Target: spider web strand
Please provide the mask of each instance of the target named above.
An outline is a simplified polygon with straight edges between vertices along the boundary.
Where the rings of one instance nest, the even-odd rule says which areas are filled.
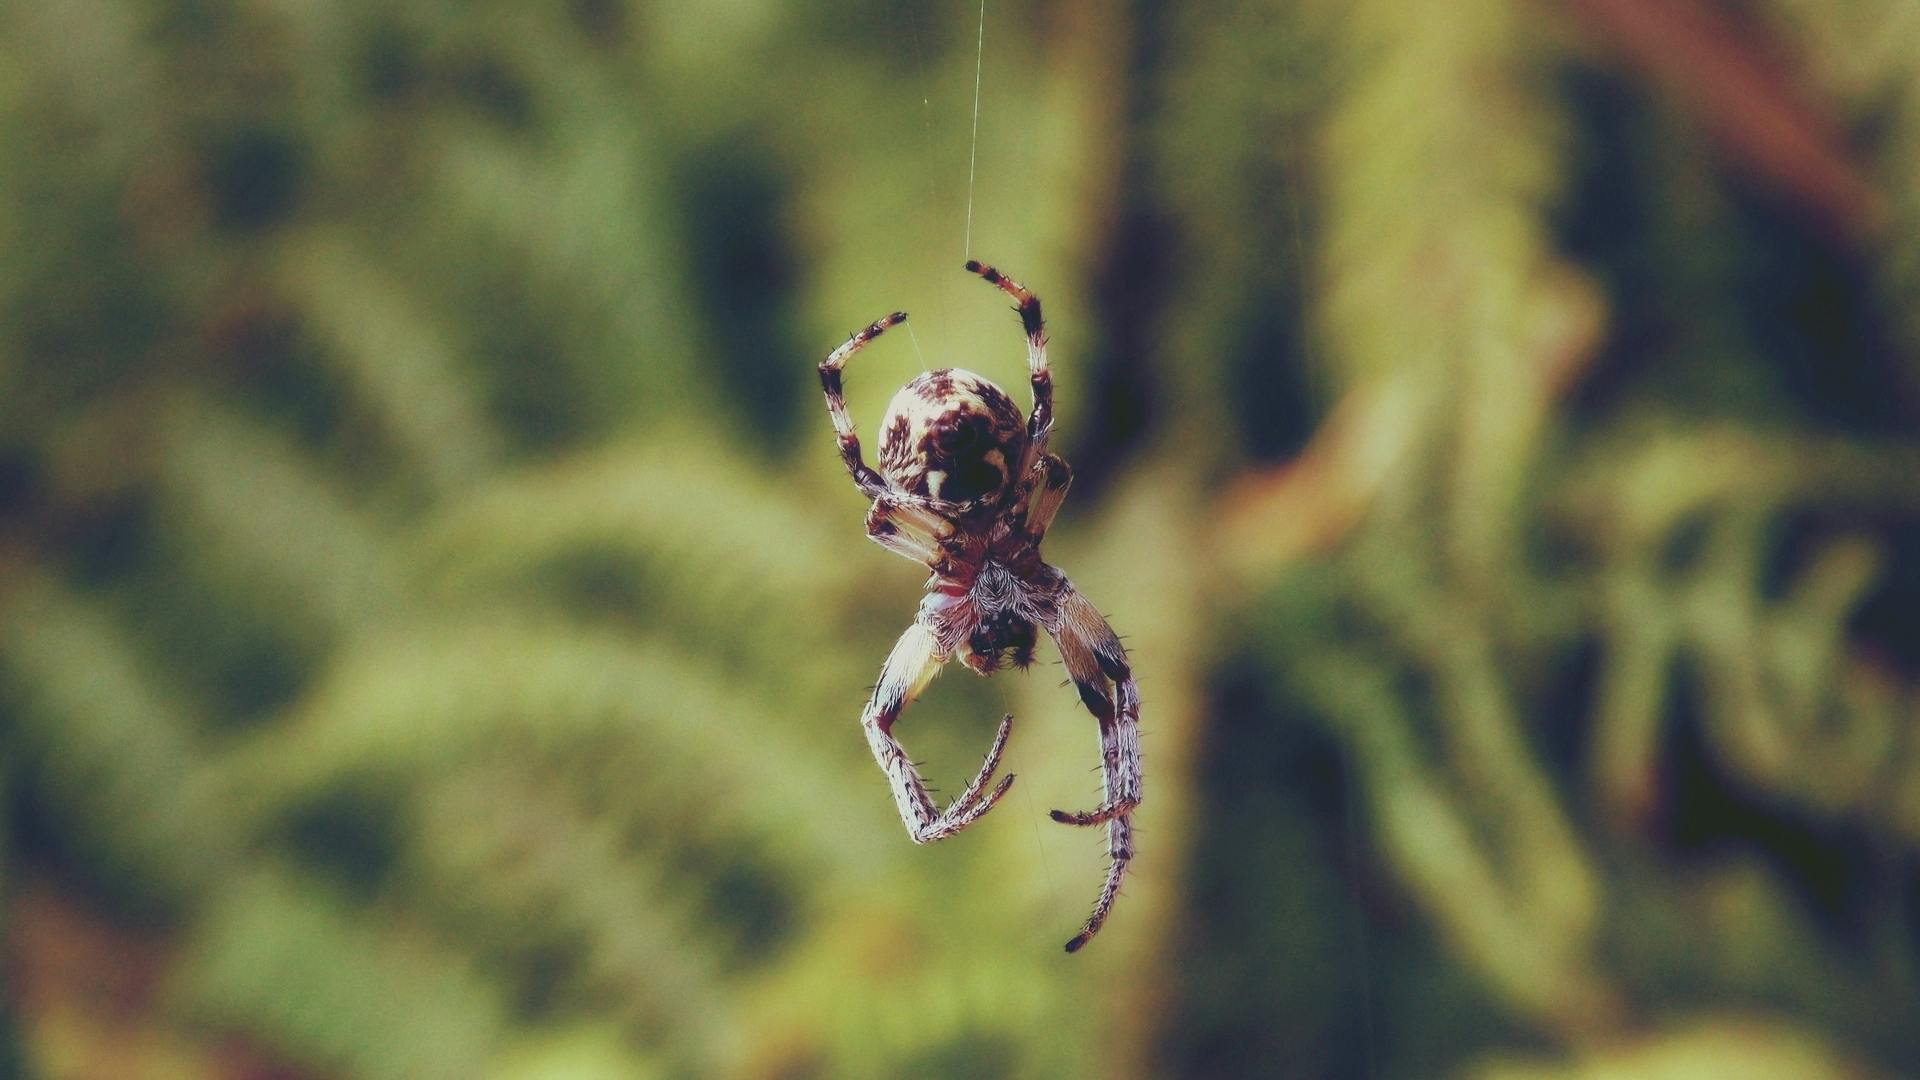
[[[927,362],[923,352],[919,343],[911,321],[906,324],[908,331],[908,335],[918,357],[923,370],[927,369]]]
[[[972,134],[969,159],[969,175],[963,259],[971,259],[971,227],[973,214],[974,186],[976,171],[982,74],[984,47],[984,24],[987,0],[981,0],[980,4],[976,59],[976,78],[973,103]]]

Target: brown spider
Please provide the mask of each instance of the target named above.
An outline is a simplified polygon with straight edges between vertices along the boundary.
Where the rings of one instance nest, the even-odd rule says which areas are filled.
[[[945,810],[937,810],[919,773],[891,731],[903,709],[954,654],[980,675],[990,675],[1008,662],[1024,669],[1033,659],[1037,625],[1051,635],[1083,702],[1099,723],[1104,803],[1090,812],[1052,811],[1054,821],[1107,827],[1111,865],[1090,917],[1065,949],[1074,952],[1101,930],[1133,854],[1131,813],[1141,800],[1142,776],[1138,735],[1139,696],[1124,649],[1107,622],[1059,570],[1043,561],[1038,548],[1073,478],[1066,461],[1046,450],[1052,423],[1052,387],[1039,299],[991,267],[969,260],[964,266],[1015,300],[1025,332],[1034,407],[1026,419],[1006,393],[984,377],[956,368],[921,373],[894,396],[883,423],[879,473],[866,464],[842,395],[842,369],[857,350],[908,316],[898,311],[854,334],[818,367],[844,463],[861,493],[872,501],[866,532],[878,544],[929,567],[931,575],[914,623],[895,644],[861,719],[874,757],[889,779],[902,821],[916,844],[947,838],[984,816],[1010,788],[1011,773],[986,791],[1009,736],[1012,715],[1004,717],[978,773]]]

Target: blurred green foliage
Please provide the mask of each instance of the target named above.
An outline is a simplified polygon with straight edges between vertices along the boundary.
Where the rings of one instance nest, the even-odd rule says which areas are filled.
[[[0,11],[0,646],[7,986],[0,1066],[38,1076],[1218,1076],[1560,1078],[1854,1077],[1919,1072],[1920,784],[1920,244],[1920,19],[1906,0],[1764,0],[1688,40],[1762,56],[1856,185],[1798,185],[1778,157],[1747,157],[1709,82],[1740,65],[1636,49],[1603,12],[1661,4],[1273,0],[1222,11],[1076,3],[959,5],[413,5],[67,0]],[[1081,957],[1059,953],[1099,880],[1098,839],[1044,820],[1092,790],[1093,725],[1049,671],[936,683],[902,729],[934,778],[962,776],[1007,708],[1020,789],[965,838],[920,850],[905,841],[855,725],[859,701],[918,595],[915,570],[866,542],[820,406],[812,364],[852,326],[902,306],[915,316],[849,371],[849,403],[868,430],[895,388],[922,368],[960,363],[1015,386],[1023,354],[1004,305],[958,270],[970,244],[1046,297],[1060,397],[1059,439],[1080,480],[1048,550],[1129,637],[1147,698],[1149,792],[1138,871],[1107,932]],[[983,40],[976,181],[969,183],[975,45]]]

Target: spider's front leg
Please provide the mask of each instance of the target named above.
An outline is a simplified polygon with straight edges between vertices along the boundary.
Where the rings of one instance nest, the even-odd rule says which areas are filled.
[[[1095,811],[1071,813],[1054,809],[1050,815],[1058,822],[1086,826],[1105,824],[1108,831],[1110,868],[1092,912],[1081,932],[1066,945],[1068,952],[1076,951],[1103,927],[1133,855],[1131,813],[1142,799],[1142,773],[1138,726],[1139,696],[1124,649],[1109,625],[1090,602],[1065,582],[1057,625],[1048,627],[1081,698],[1098,723],[1102,756],[1103,804]]]
[[[1084,703],[1099,723],[1103,758],[1104,805],[1092,812],[1051,811],[1054,821],[1077,825],[1096,825],[1130,812],[1141,801],[1141,772],[1138,739],[1138,692],[1123,647],[1110,626],[1089,601],[1068,585],[1060,607],[1059,628],[1052,632],[1066,667]]]
[[[915,843],[927,843],[953,835],[980,818],[997,803],[1015,780],[1011,773],[987,791],[986,786],[997,769],[1010,732],[1012,715],[1004,716],[981,767],[975,777],[944,811],[937,811],[924,782],[902,745],[890,733],[906,704],[913,700],[946,661],[932,629],[919,620],[901,636],[889,657],[862,716],[862,726],[876,760],[887,776],[902,820]]]

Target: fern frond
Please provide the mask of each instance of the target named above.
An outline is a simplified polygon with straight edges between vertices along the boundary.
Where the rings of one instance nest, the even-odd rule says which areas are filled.
[[[717,958],[720,941],[687,885],[670,880],[656,853],[631,847],[616,820],[585,816],[561,785],[502,760],[434,781],[422,797],[400,887],[411,902],[461,940],[483,942],[522,972],[558,955],[572,960],[552,994],[557,1011],[622,1019],[629,1028],[709,1073],[739,1054],[745,1036]]]
[[[325,475],[282,434],[201,397],[186,396],[173,403],[160,428],[157,466],[164,513],[201,577],[223,586],[235,596],[284,614],[289,630],[315,648],[365,621],[377,622],[405,607],[407,586],[376,523],[352,502],[339,479]]]
[[[520,744],[546,755],[613,740],[632,747],[646,764],[632,780],[637,788],[656,786],[701,809],[697,816],[730,828],[787,837],[789,857],[852,875],[872,869],[867,860],[893,836],[872,813],[867,788],[850,789],[828,746],[810,742],[769,704],[732,691],[723,673],[667,644],[493,610],[464,621],[412,626],[357,641],[279,726],[243,746],[223,767],[227,777],[263,809],[285,808],[349,777],[367,776],[389,783],[416,783],[449,767]],[[804,831],[791,828],[802,806],[810,824]]]
[[[509,1033],[506,1004],[498,989],[478,976],[467,961],[396,913],[359,910],[332,896],[325,885],[286,868],[265,867],[236,879],[211,897],[188,941],[169,990],[177,1008],[198,1021],[254,1037],[306,1066],[372,1078],[464,1078],[480,1075]]]
[[[417,465],[432,490],[445,491],[476,479],[498,452],[498,436],[472,396],[454,353],[458,343],[401,283],[384,279],[381,269],[357,251],[348,236],[312,234],[289,246],[282,256],[284,286],[317,334],[331,346],[330,356],[341,367],[361,404],[373,412],[406,461]]]
[[[198,725],[107,613],[48,578],[36,575],[14,583],[0,612],[0,671],[4,671],[16,748],[32,764],[28,774],[47,805],[96,871],[170,904],[185,904],[200,895],[230,867],[240,851],[241,826],[210,780],[206,755],[192,736]]]
[[[571,558],[610,555],[641,573],[641,595],[650,612],[686,631],[697,631],[716,655],[783,658],[776,667],[805,677],[838,647],[839,618],[863,568],[846,554],[848,544],[860,544],[858,499],[848,498],[841,516],[809,511],[793,494],[792,485],[724,452],[686,453],[686,446],[706,441],[692,434],[621,446],[509,475],[460,502],[426,527],[420,539],[424,574],[444,597],[464,602],[564,569]]]

